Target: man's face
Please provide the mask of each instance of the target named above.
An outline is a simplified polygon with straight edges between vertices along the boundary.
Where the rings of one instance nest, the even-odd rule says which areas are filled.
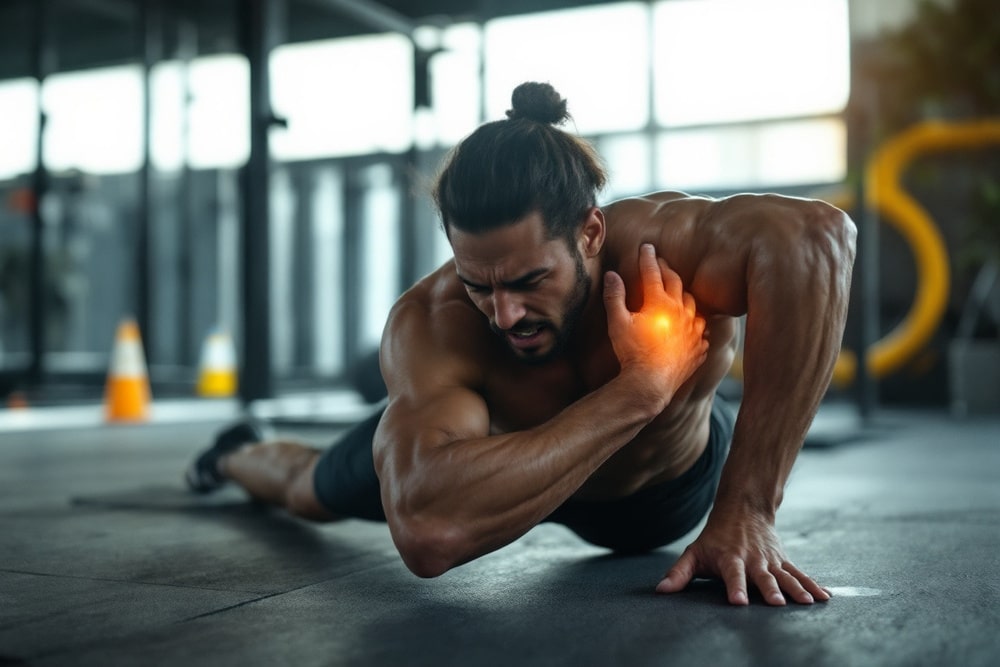
[[[532,213],[516,223],[478,235],[452,228],[450,235],[457,273],[474,305],[488,318],[493,331],[503,338],[518,357],[527,362],[542,363],[560,354],[564,349],[587,304],[591,289],[591,280],[579,251],[575,247],[571,249],[563,239],[546,239],[541,214]]]

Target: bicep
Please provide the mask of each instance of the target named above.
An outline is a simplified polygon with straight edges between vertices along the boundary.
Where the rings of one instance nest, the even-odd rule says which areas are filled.
[[[374,445],[376,466],[380,473],[404,475],[425,458],[451,443],[488,435],[490,426],[489,412],[485,400],[475,387],[478,381],[474,364],[467,363],[467,352],[457,348],[457,342],[444,337],[450,334],[434,330],[425,313],[412,309],[391,316],[386,338],[383,342],[382,365],[390,399],[377,432]]]
[[[486,436],[489,432],[489,414],[484,400],[478,393],[466,388],[456,386],[437,388],[420,397],[400,396],[390,399],[377,432],[375,445],[376,465],[381,461],[405,466],[417,463],[415,459],[456,442]]]

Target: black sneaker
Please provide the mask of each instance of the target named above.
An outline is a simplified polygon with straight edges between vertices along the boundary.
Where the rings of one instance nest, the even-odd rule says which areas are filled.
[[[214,491],[224,485],[226,481],[217,468],[220,457],[247,444],[262,442],[268,439],[268,435],[263,424],[253,420],[247,420],[236,424],[220,432],[216,437],[213,444],[196,458],[185,472],[185,480],[190,490],[199,493],[208,493]]]

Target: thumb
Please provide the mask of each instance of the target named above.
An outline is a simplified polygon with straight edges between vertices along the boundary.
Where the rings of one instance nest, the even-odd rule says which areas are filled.
[[[682,555],[666,575],[659,583],[655,589],[657,593],[674,593],[683,590],[690,582],[694,576],[695,570],[695,558],[689,549]]]
[[[606,311],[609,325],[614,324],[620,324],[627,322],[629,314],[625,305],[625,287],[622,278],[614,271],[607,271],[604,276],[604,298]]]

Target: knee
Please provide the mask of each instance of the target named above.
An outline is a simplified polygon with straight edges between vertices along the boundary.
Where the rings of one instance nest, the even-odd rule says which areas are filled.
[[[315,493],[312,474],[313,466],[307,466],[307,468],[300,471],[286,488],[284,505],[287,512],[298,517],[315,521],[328,521],[335,518],[319,501]]]

